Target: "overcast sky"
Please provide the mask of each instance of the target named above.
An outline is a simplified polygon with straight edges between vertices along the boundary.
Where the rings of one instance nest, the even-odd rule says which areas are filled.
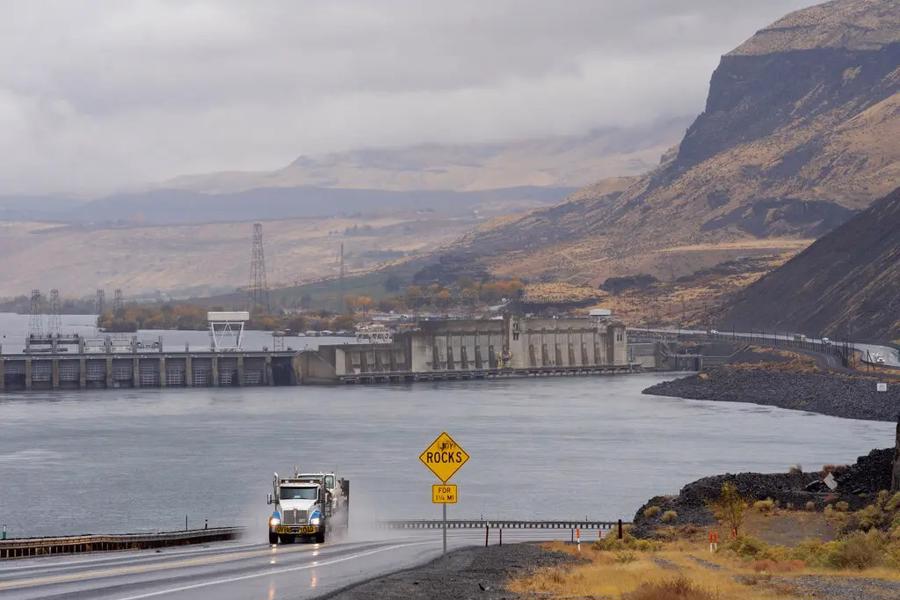
[[[98,194],[190,172],[278,169],[300,155],[363,147],[402,145],[421,142],[475,142],[583,132],[595,127],[648,122],[662,116],[694,114],[702,110],[711,72],[722,55],[783,14],[813,3],[809,0],[571,0],[528,2],[522,0],[362,1],[82,1],[0,0],[0,194],[57,192]]]

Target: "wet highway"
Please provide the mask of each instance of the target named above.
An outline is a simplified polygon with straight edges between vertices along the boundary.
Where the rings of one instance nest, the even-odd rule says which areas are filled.
[[[146,598],[187,599],[257,599],[266,600],[312,598],[376,576],[425,563],[441,554],[440,530],[367,541],[329,542],[325,544],[295,544],[276,546],[258,543],[224,542],[200,546],[131,552],[101,553],[16,560],[0,562],[0,598],[12,600],[37,599],[79,599],[141,600]],[[447,542],[450,549],[484,543],[484,531],[451,532]],[[504,543],[529,539],[562,539],[568,532],[509,532],[504,532]],[[497,533],[492,531],[491,544],[497,543]]]

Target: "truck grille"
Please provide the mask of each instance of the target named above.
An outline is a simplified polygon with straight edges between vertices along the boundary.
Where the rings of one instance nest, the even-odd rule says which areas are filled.
[[[281,522],[286,525],[295,525],[300,524],[305,525],[308,521],[308,511],[297,509],[286,509]]]

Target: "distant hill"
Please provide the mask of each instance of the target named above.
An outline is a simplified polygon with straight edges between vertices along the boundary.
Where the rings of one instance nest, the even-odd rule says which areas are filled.
[[[640,126],[598,129],[581,135],[543,137],[496,143],[470,144],[428,144],[391,148],[372,148],[322,155],[301,156],[284,168],[269,172],[227,172],[180,176],[157,187],[217,194],[240,192],[256,188],[307,187],[401,191],[453,191],[466,192],[529,186],[534,187],[577,188],[606,177],[642,174],[656,167],[660,155],[677,142],[690,122],[689,116],[663,119]]]
[[[705,110],[688,129],[677,150],[665,156],[661,165],[620,193],[586,189],[570,197],[569,203],[541,210],[469,237],[454,251],[485,260],[494,272],[547,278],[560,277],[596,284],[611,276],[645,273],[669,280],[732,258],[761,253],[777,253],[797,240],[814,239],[837,226],[900,184],[900,0],[837,0],[792,13],[764,29],[724,57],[713,74]]]
[[[555,203],[571,192],[573,188],[537,187],[521,187],[469,192],[412,190],[402,191],[301,187],[297,188],[257,188],[241,192],[213,194],[171,189],[124,195],[116,195],[82,204],[65,211],[53,213],[57,219],[72,223],[119,222],[134,224],[177,224],[230,222],[295,218],[318,218],[355,215],[380,215],[417,213],[438,213],[442,215],[464,215],[477,211],[503,213],[506,206],[516,210]]]
[[[900,336],[900,187],[846,223],[820,239],[797,256],[741,292],[719,320],[723,327],[733,325],[737,330],[761,329],[789,331],[868,340],[897,340]]]

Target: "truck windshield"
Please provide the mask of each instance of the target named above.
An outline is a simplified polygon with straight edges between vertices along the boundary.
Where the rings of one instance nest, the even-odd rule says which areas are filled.
[[[280,498],[285,500],[296,499],[300,499],[313,500],[317,498],[317,488],[313,487],[282,487],[280,493]]]

